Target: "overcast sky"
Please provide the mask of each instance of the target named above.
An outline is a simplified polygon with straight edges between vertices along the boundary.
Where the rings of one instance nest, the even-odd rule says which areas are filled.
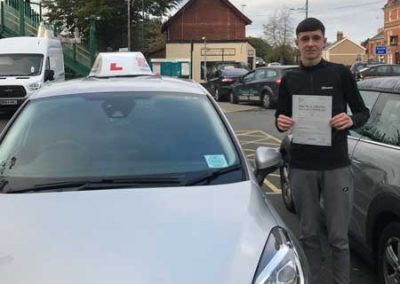
[[[326,34],[328,41],[333,42],[336,40],[336,31],[343,31],[344,35],[357,43],[372,37],[376,34],[379,27],[383,27],[383,7],[388,0],[314,0],[309,0],[309,17],[315,17],[320,19],[324,24],[326,28]],[[247,26],[246,32],[247,36],[254,36],[263,37],[263,24],[267,23],[269,17],[277,10],[282,8],[297,9],[304,9],[306,0],[230,0],[230,2],[243,12],[246,16],[252,20],[252,24]],[[305,10],[292,10],[292,14],[293,26],[295,27],[299,21],[305,18]],[[183,0],[182,5],[188,1]]]

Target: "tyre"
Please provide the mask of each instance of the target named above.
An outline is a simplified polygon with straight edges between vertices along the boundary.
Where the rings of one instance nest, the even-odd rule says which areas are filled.
[[[262,99],[262,104],[264,108],[269,109],[273,106],[272,105],[271,94],[268,92],[264,92],[261,99]]]
[[[236,94],[232,91],[230,93],[230,103],[233,104],[238,104],[238,99]]]
[[[380,236],[379,240],[378,251],[378,271],[379,283],[384,284],[400,283],[400,257],[399,259],[400,251],[400,222],[392,222],[387,225]]]
[[[288,166],[286,162],[281,168],[280,166],[280,179],[281,191],[283,202],[288,211],[295,214],[296,212],[294,203],[292,193],[289,182],[288,170]]]
[[[223,100],[223,98],[218,87],[217,89],[216,87],[215,92],[215,100],[219,102],[222,102]]]

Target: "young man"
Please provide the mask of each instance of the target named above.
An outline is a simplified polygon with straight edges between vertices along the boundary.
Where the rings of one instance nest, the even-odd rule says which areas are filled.
[[[312,284],[319,284],[319,275],[321,263],[321,249],[320,245],[321,223],[320,196],[324,198],[324,209],[328,239],[332,252],[332,266],[334,282],[342,284],[350,284],[350,259],[348,233],[352,205],[353,181],[348,154],[347,139],[347,130],[363,125],[369,119],[369,111],[362,100],[355,81],[350,72],[345,66],[328,62],[322,59],[322,50],[326,43],[325,32],[325,26],[316,18],[307,18],[297,25],[295,42],[300,51],[301,59],[300,69],[288,73],[282,80],[280,87],[278,104],[275,116],[277,129],[282,132],[293,129],[293,135],[300,135],[304,139],[312,141],[308,136],[313,130],[313,123],[306,125],[300,125],[304,120],[296,122],[293,116],[294,107],[298,108],[298,103],[293,104],[295,95],[304,98],[310,98],[313,103],[317,97],[330,101],[326,106],[328,115],[324,139],[329,140],[327,144],[299,143],[294,140],[291,144],[289,156],[289,178],[295,205],[300,220],[301,234],[300,238],[311,268]],[[314,120],[316,127],[320,127],[321,123],[318,118]],[[347,115],[347,104],[351,107],[352,115]],[[312,121],[313,114],[311,109],[308,119]],[[308,129],[308,133],[302,133],[303,129]],[[320,106],[313,110],[321,111]]]

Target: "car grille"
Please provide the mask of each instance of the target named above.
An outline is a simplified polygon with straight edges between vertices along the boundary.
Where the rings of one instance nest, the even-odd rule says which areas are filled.
[[[4,98],[19,97],[25,97],[26,93],[26,91],[24,87],[22,86],[0,86],[0,98]]]

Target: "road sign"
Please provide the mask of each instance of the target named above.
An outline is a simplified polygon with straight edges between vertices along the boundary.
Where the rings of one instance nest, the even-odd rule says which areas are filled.
[[[376,45],[375,52],[378,55],[386,55],[387,51],[387,49],[385,45],[378,45],[377,47]]]

